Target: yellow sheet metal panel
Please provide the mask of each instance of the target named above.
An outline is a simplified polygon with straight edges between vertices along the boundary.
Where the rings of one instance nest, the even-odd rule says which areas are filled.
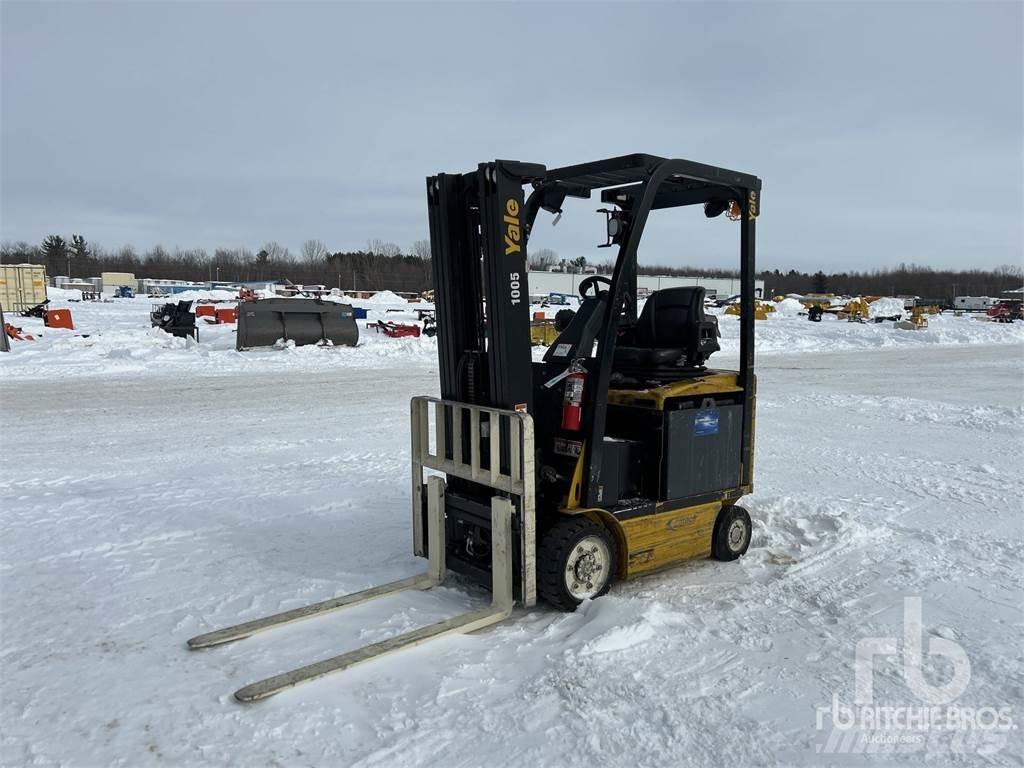
[[[609,390],[607,400],[609,404],[649,407],[662,410],[666,400],[672,398],[741,392],[742,388],[739,384],[739,373],[732,371],[709,370],[706,374],[652,389],[642,390]]]
[[[530,328],[531,342],[534,345],[550,346],[557,338],[559,334],[555,326],[553,321],[533,321]]]
[[[579,509],[582,492],[583,477],[585,465],[584,458],[586,454],[586,443],[584,442],[575,466],[568,494],[565,502],[564,509],[570,510]]]
[[[17,311],[34,306],[47,300],[46,290],[47,282],[45,267],[41,265],[31,264],[2,264],[0,268],[0,303],[6,311]]]
[[[618,522],[622,537],[626,543],[625,574],[627,578],[660,569],[686,560],[709,556],[711,552],[711,542],[714,525],[723,504],[715,502],[644,516]]]

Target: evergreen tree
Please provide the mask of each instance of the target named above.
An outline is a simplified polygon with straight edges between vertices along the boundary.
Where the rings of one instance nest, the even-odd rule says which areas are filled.
[[[270,252],[265,248],[256,253],[255,264],[257,268],[257,279],[261,280],[265,278],[264,274],[266,267],[270,260],[271,256]]]
[[[81,259],[89,255],[89,250],[86,241],[82,235],[77,234],[73,234],[71,249],[76,257]]]
[[[66,258],[68,251],[68,247],[66,241],[59,235],[51,235],[43,240],[41,248],[44,256],[48,259],[54,259],[54,260]]]
[[[816,293],[826,293],[828,288],[828,281],[825,274],[820,269],[813,277],[813,291]]]
[[[60,235],[49,235],[42,243],[41,249],[46,262],[47,269],[55,272],[66,268],[68,277],[71,277],[71,255],[66,242]]]

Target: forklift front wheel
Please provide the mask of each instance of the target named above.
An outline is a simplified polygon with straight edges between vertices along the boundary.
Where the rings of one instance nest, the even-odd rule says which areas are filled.
[[[712,553],[715,559],[726,561],[734,560],[745,554],[750,544],[752,526],[749,514],[744,508],[736,505],[721,509],[713,532]]]
[[[538,592],[548,603],[561,610],[572,611],[584,600],[599,597],[609,590],[616,567],[616,548],[614,540],[606,528],[585,517],[566,517],[554,525],[542,538],[537,549]]]

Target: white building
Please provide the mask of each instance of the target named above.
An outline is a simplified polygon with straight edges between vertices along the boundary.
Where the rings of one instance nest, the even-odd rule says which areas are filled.
[[[707,296],[724,298],[741,293],[739,278],[686,277],[639,275],[637,279],[637,288],[640,293],[651,292],[666,288],[689,286],[705,286]],[[579,283],[592,275],[557,272],[530,271],[528,275],[528,283],[531,296],[546,296],[551,293],[578,294]],[[764,280],[755,280],[755,294],[759,297],[764,297]]]

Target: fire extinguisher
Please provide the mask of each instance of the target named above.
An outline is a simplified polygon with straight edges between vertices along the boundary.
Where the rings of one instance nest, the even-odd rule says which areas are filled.
[[[564,430],[579,431],[581,424],[583,397],[586,375],[586,371],[582,366],[574,365],[565,379],[561,428]]]

